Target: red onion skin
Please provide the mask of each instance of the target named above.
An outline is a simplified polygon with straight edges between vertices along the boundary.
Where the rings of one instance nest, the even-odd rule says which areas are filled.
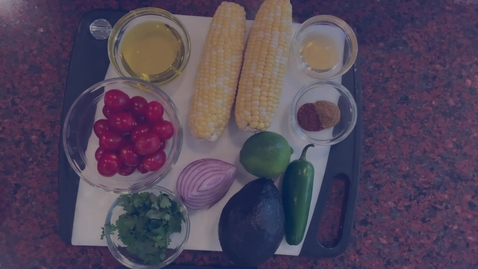
[[[193,210],[208,209],[218,202],[224,197],[234,181],[237,174],[237,168],[231,164],[217,159],[206,158],[194,161],[185,167],[178,178],[176,188],[180,197],[188,208]],[[210,182],[211,177],[217,177],[216,181]],[[211,185],[204,186],[207,182]]]

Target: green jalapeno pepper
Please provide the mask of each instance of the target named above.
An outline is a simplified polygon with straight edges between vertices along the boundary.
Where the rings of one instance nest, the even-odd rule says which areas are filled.
[[[288,165],[283,178],[283,203],[285,215],[285,234],[286,240],[289,245],[298,245],[303,239],[308,219],[313,188],[314,172],[314,167],[310,162],[306,160],[306,153],[309,147],[314,147],[313,143],[305,146],[299,159],[292,162]]]

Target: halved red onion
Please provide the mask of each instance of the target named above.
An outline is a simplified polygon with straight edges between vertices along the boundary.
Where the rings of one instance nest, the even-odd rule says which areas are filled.
[[[206,158],[204,159],[196,160],[184,168],[178,178],[176,187],[179,195],[186,206],[191,209],[195,210],[204,209],[208,209],[224,197],[235,179],[237,172],[237,168],[232,164],[216,159]]]

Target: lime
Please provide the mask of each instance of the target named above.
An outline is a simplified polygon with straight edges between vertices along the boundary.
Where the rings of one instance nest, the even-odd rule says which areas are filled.
[[[270,178],[271,179],[275,178],[285,171],[290,161],[293,150],[286,139],[279,134],[273,132],[265,131],[253,135],[245,141],[240,152],[240,162],[248,172],[258,177]]]

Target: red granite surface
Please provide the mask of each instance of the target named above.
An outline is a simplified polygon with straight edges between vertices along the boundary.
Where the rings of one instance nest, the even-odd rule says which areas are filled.
[[[478,268],[478,185],[476,164],[478,160],[478,0],[426,0],[297,1],[293,2],[295,21],[300,22],[316,14],[331,14],[341,17],[357,30],[362,65],[364,108],[364,138],[360,190],[351,244],[345,253],[335,258],[320,260],[304,257],[276,256],[259,268],[267,268]],[[75,247],[65,244],[58,235],[57,181],[60,119],[64,86],[76,27],[82,14],[94,8],[131,9],[146,6],[157,6],[178,14],[211,16],[221,1],[191,0],[162,1],[102,0],[72,0],[58,1],[36,0],[0,0],[0,176],[0,268],[119,268],[118,264],[104,247]],[[185,251],[176,263],[206,265],[229,265],[228,260],[220,253]],[[253,18],[261,1],[243,0],[249,18]],[[325,222],[323,229],[334,231],[333,226]]]

